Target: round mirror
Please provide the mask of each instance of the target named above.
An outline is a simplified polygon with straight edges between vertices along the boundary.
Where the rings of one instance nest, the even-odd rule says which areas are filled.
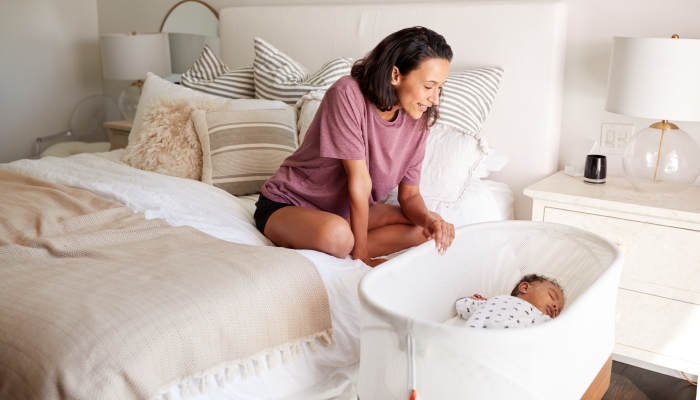
[[[164,20],[161,27],[161,32],[193,34],[219,38],[219,27],[218,14],[210,5],[198,0],[185,0],[177,4],[169,11]]]
[[[173,75],[164,78],[173,82],[180,82],[180,74],[188,70],[199,57],[205,44],[216,54],[220,55],[219,36],[219,24],[217,12],[207,4],[198,0],[185,0],[177,4],[168,12],[161,26],[161,32],[167,32],[169,36],[171,63]]]

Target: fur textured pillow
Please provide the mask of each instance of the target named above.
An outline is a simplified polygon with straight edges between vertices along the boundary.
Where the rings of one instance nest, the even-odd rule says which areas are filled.
[[[141,127],[135,141],[127,146],[123,161],[133,167],[148,171],[179,177],[197,180],[201,180],[202,168],[202,148],[191,118],[192,112],[197,110],[214,111],[221,111],[226,109],[226,105],[214,103],[202,98],[179,99],[166,96],[162,96],[153,100],[150,107],[144,111]]]

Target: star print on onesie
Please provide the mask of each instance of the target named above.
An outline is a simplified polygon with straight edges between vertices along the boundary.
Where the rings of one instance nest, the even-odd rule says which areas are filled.
[[[456,303],[456,307],[458,315],[467,322],[464,326],[472,328],[494,328],[509,329],[527,327],[551,321],[551,317],[543,313],[528,302],[517,297],[506,295],[500,295],[487,300],[475,300],[467,297],[458,299]]]

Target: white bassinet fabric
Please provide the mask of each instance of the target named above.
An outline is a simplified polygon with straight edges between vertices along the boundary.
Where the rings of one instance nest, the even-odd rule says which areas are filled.
[[[395,258],[366,274],[360,285],[360,299],[362,306],[361,354],[358,394],[363,400],[382,399],[408,399],[413,385],[408,366],[414,365],[415,387],[421,399],[580,399],[613,351],[616,297],[624,258],[616,246],[600,236],[565,225],[524,221],[482,223],[459,228],[451,249],[441,257],[429,242]],[[455,299],[477,293],[490,297],[509,292],[521,276],[529,273],[540,273],[557,279],[565,289],[566,306],[560,316],[549,323],[518,330],[483,330],[467,329],[452,321],[442,324],[455,316]],[[407,350],[409,341],[413,342],[413,353]]]

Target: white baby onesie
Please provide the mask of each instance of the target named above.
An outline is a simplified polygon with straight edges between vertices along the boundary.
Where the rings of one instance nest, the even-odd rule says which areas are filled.
[[[503,328],[508,329],[533,326],[542,323],[548,322],[552,319],[550,316],[541,312],[530,303],[517,297],[506,295],[500,295],[487,300],[475,300],[467,297],[458,299],[456,303],[457,314],[463,319],[467,320],[465,326],[472,328]]]

